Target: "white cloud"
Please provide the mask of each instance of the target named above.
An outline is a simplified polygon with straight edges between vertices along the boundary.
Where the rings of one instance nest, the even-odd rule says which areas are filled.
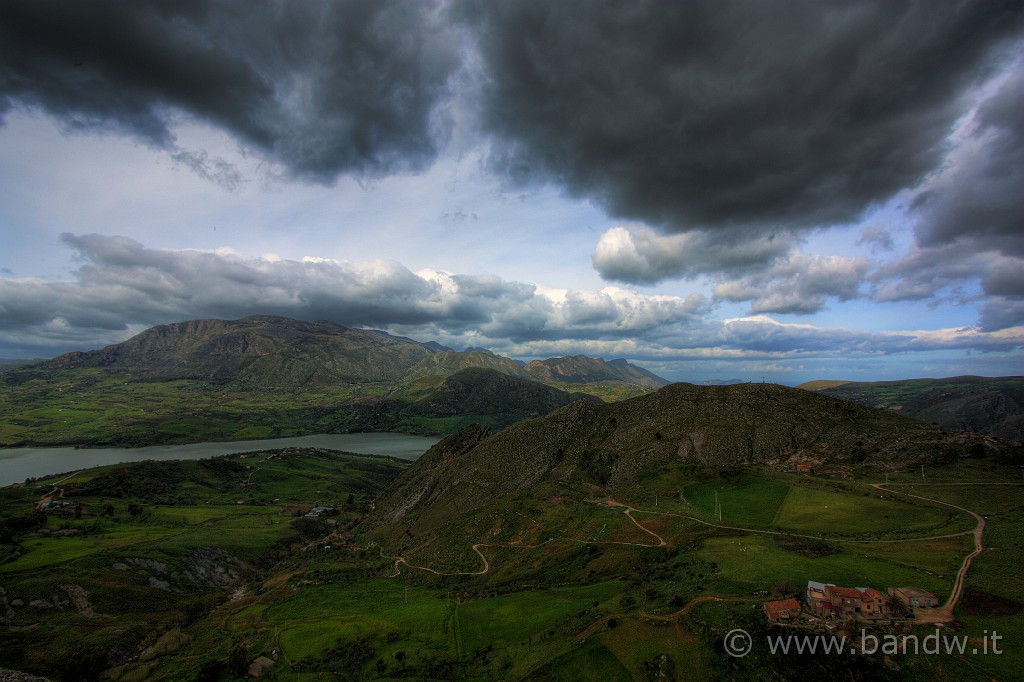
[[[604,279],[635,283],[652,283],[675,278],[692,278],[702,275],[744,272],[764,266],[787,253],[798,241],[793,234],[783,232],[766,234],[721,230],[715,232],[693,231],[680,234],[661,234],[644,225],[615,226],[603,234],[596,247],[592,258],[594,266]]]
[[[50,327],[74,329],[68,341],[86,339],[91,329],[98,340],[109,341],[110,332],[133,327],[201,317],[240,317],[261,312],[307,319],[327,319],[350,326],[417,327],[432,325],[460,333],[472,328],[492,338],[524,339],[565,337],[578,338],[638,334],[662,326],[697,319],[707,311],[703,297],[649,296],[611,286],[599,291],[578,290],[542,291],[532,284],[505,280],[492,275],[468,275],[425,269],[415,273],[396,261],[382,260],[352,262],[314,257],[297,260],[245,257],[228,250],[211,251],[152,249],[126,237],[64,235],[64,241],[75,249],[80,265],[71,280],[49,281],[27,278],[0,278],[0,330],[24,343],[25,334]]]
[[[742,278],[725,281],[714,288],[715,298],[736,302],[750,301],[752,313],[814,313],[824,309],[830,297],[843,301],[858,298],[862,295],[860,289],[871,264],[867,258],[835,256],[794,252],[765,269]]]

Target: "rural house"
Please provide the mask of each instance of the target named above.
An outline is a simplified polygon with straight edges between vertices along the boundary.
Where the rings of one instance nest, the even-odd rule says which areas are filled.
[[[801,607],[795,598],[789,598],[784,600],[766,602],[763,607],[766,615],[770,622],[776,623],[789,621],[798,618],[801,613]]]
[[[892,614],[891,600],[886,594],[869,587],[849,588],[808,580],[806,598],[806,602],[811,613],[821,618],[834,618],[847,619],[858,618],[875,619],[887,617]]]
[[[911,587],[901,587],[897,588],[889,588],[889,593],[905,606],[910,609],[922,607],[933,607],[938,606],[939,602],[935,594],[922,589]]]

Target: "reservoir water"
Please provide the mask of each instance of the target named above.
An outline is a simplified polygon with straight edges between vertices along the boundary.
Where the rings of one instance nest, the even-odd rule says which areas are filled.
[[[26,478],[43,476],[97,466],[147,460],[199,459],[230,454],[289,447],[315,447],[364,454],[386,455],[414,461],[440,439],[399,433],[353,433],[349,434],[328,434],[272,439],[224,442],[208,442],[182,445],[129,448],[115,448],[77,449],[68,447],[52,448],[18,448],[0,449],[0,486],[23,482]]]

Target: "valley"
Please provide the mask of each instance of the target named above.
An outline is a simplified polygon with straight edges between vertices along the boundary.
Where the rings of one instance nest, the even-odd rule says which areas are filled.
[[[888,488],[873,469],[857,468],[852,479],[794,473],[759,464],[717,468],[677,462],[649,466],[635,481],[612,488],[584,479],[549,480],[475,508],[428,518],[414,505],[415,522],[384,523],[390,490],[424,464],[293,448],[195,462],[141,463],[88,471],[2,490],[5,558],[0,565],[4,618],[0,641],[0,665],[64,680],[84,665],[112,680],[234,679],[260,660],[267,679],[314,680],[326,673],[352,679],[647,679],[653,670],[669,671],[675,679],[804,677],[840,669],[878,677],[979,679],[1003,676],[1022,662],[1009,644],[1001,657],[859,657],[849,662],[806,656],[795,665],[757,650],[743,659],[730,659],[719,650],[722,634],[735,626],[765,633],[760,604],[814,580],[878,587],[913,585],[948,598],[965,557],[974,549],[975,510],[987,515],[986,548],[974,561],[954,612],[968,636],[994,629],[1018,637],[1024,588],[1015,569],[1023,525],[1018,467],[993,458],[967,459],[926,471],[889,472]],[[82,512],[32,512],[37,501],[68,499]],[[334,507],[334,515],[315,518],[302,515],[317,506]],[[441,443],[422,462],[452,445]]]

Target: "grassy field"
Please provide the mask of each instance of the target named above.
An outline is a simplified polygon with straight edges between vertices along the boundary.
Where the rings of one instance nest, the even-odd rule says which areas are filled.
[[[790,492],[773,520],[775,526],[807,533],[819,533],[825,535],[855,535],[874,534],[895,531],[905,532],[938,531],[952,521],[951,512],[905,500],[897,496],[887,495],[885,500],[877,498],[878,493],[868,493],[854,494],[799,487],[795,487]]]
[[[866,556],[859,553],[859,548],[851,550],[845,545],[837,553],[826,556],[810,557],[778,547],[772,538],[761,536],[744,536],[732,538],[710,538],[698,552],[700,558],[717,566],[719,573],[714,584],[714,591],[726,594],[747,595],[753,590],[770,589],[780,583],[786,582],[801,587],[811,580],[849,586],[865,586],[883,590],[891,586],[912,585],[933,591],[943,596],[948,593],[952,582],[951,576],[941,578],[922,569],[912,567],[904,562],[890,561],[885,558],[886,550],[871,552],[876,556]],[[957,557],[951,550],[939,554],[946,560]]]
[[[610,582],[575,588],[560,588],[542,591],[527,591],[471,603],[459,608],[459,622],[462,645],[468,653],[490,647],[527,640],[533,634],[549,628],[554,624],[572,614],[591,607],[596,608],[617,595],[622,587],[618,583]]]
[[[383,385],[340,386],[335,388],[252,391],[215,387],[196,381],[136,382],[130,377],[111,376],[98,369],[75,370],[74,379],[61,383],[34,381],[0,390],[0,446],[66,444],[133,446],[151,444],[253,439],[346,431],[351,425],[345,409],[353,398],[381,394],[388,388]]]
[[[744,475],[731,480],[715,479],[717,480],[695,482],[685,486],[682,491],[683,498],[693,505],[699,516],[716,521],[720,516],[716,513],[716,499],[721,511],[720,519],[724,523],[755,527],[770,526],[790,492],[790,486],[780,482],[766,479],[751,475]]]
[[[570,681],[582,679],[602,679],[614,682],[629,682],[635,678],[610,649],[598,637],[587,641],[581,646],[559,657],[528,675],[525,679],[540,681]]]

